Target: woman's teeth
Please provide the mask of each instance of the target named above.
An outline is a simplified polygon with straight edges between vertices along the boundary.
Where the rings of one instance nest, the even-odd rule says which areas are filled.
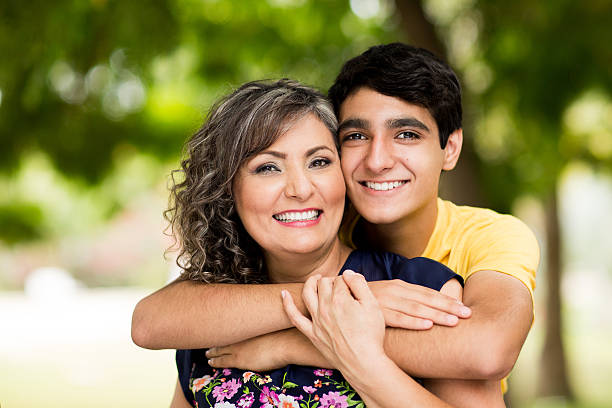
[[[380,183],[376,182],[369,182],[365,181],[365,186],[371,189],[378,191],[385,191],[393,189],[398,187],[406,183],[405,181],[385,182]]]
[[[283,222],[307,221],[314,220],[319,217],[320,211],[316,210],[308,210],[310,211],[296,212],[286,212],[274,215],[273,217],[277,220]]]

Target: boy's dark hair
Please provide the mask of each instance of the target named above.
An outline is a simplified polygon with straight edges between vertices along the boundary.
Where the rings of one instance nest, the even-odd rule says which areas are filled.
[[[387,96],[398,97],[409,103],[421,106],[427,109],[437,123],[441,148],[445,147],[450,134],[462,126],[461,88],[455,73],[448,65],[427,50],[400,43],[373,46],[360,55],[349,60],[344,64],[334,83],[329,90],[328,95],[338,117],[341,105],[347,97],[362,87],[367,87]]]

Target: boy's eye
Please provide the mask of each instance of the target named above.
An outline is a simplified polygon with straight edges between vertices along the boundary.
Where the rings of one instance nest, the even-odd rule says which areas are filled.
[[[265,164],[256,168],[255,172],[256,174],[265,173],[263,174],[268,173],[279,171],[281,170],[275,165],[273,164]]]
[[[405,131],[398,134],[397,138],[402,139],[419,139],[420,137],[420,135],[414,132],[410,131]]]
[[[356,140],[365,140],[366,136],[362,134],[357,132],[355,132],[353,133],[348,134],[341,140],[345,141]]]
[[[318,158],[314,160],[313,160],[310,165],[309,167],[314,168],[320,167],[324,167],[328,166],[331,162],[332,161],[326,158]]]

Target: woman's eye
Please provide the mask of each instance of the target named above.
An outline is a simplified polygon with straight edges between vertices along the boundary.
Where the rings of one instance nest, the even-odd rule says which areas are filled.
[[[275,172],[280,171],[278,167],[276,165],[272,164],[265,164],[256,168],[255,173],[258,174],[264,173],[263,174]]]
[[[414,132],[410,131],[405,131],[398,134],[397,138],[402,139],[420,139],[420,135]]]
[[[310,165],[309,167],[314,168],[320,167],[324,167],[328,166],[331,162],[331,160],[326,158],[318,158],[314,160],[313,160]]]

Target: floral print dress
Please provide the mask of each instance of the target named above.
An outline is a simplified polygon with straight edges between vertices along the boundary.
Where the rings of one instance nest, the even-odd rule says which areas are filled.
[[[200,408],[278,408],[361,408],[366,407],[359,396],[337,370],[294,365],[289,365],[280,369],[260,373],[233,368],[218,369],[208,366],[204,348],[198,350],[177,350],[176,358],[180,384],[187,400],[192,406]],[[409,259],[392,253],[357,250],[351,253],[340,272],[350,269],[363,274],[368,281],[398,279],[439,290],[449,279],[456,278],[463,284],[462,278],[445,266],[433,260],[421,257]]]

